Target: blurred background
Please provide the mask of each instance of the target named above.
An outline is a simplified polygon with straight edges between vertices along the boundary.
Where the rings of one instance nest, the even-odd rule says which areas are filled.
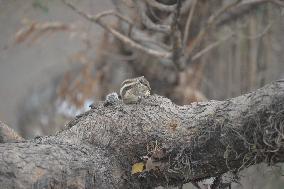
[[[177,0],[161,0],[157,1],[149,0],[140,1],[130,0],[70,0],[71,4],[56,0],[0,0],[0,119],[16,130],[25,138],[52,134],[63,128],[65,124],[75,116],[88,110],[91,103],[101,100],[110,92],[119,90],[120,84],[124,79],[144,75],[150,82],[154,93],[166,96],[181,105],[197,101],[203,101],[212,99],[223,100],[227,98],[231,98],[261,87],[270,82],[284,77],[284,6],[282,1],[244,0],[237,3],[232,0],[184,0],[179,11],[174,6]],[[284,182],[283,171],[278,167],[269,168],[262,165],[258,165],[241,172],[241,183],[233,185],[233,188],[284,188]],[[109,10],[115,10],[119,15],[109,12],[100,18],[97,22],[91,21],[78,14],[81,10],[87,14],[93,15]],[[108,31],[100,26],[106,26],[122,33],[126,40],[119,40]],[[147,52],[147,48],[160,53],[159,55]],[[137,45],[144,49],[137,50]],[[76,8],[71,9],[73,4]],[[161,4],[166,5],[165,9]]]

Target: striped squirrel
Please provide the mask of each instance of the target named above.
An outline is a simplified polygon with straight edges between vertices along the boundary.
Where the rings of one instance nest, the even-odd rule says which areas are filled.
[[[146,80],[144,76],[143,76],[135,78],[129,79],[124,80],[121,85],[120,92],[120,96],[115,92],[109,93],[106,97],[103,104],[105,107],[108,106],[114,105],[116,103],[121,99],[122,99],[123,103],[128,104],[132,104],[140,102],[141,99],[150,96],[150,92],[151,90],[149,82]],[[97,103],[94,103],[89,106],[93,109],[97,106]]]
[[[121,85],[120,91],[120,95],[122,99],[125,104],[131,104],[139,102],[141,99],[146,97],[150,96],[151,89],[149,83],[144,76],[139,77],[130,79],[128,79],[124,80]]]

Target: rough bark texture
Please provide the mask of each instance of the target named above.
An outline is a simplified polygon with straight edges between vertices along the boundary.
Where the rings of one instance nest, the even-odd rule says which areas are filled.
[[[284,161],[284,130],[283,126],[284,116],[284,79],[273,83],[253,92],[225,101],[211,101],[181,106],[174,105],[169,99],[156,95],[142,100],[140,104],[126,105],[118,101],[116,105],[105,107],[100,103],[93,109],[79,116],[66,125],[66,129],[53,136],[40,137],[30,141],[0,144],[0,183],[3,188],[135,188],[150,188],[160,185],[176,185],[213,176],[217,176],[229,171],[237,172],[245,167],[262,162],[273,164]],[[131,176],[131,166],[140,161],[139,157],[148,155],[149,159],[145,161],[146,170]]]

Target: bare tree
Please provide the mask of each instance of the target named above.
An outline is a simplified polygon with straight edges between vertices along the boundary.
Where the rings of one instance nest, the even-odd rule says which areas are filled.
[[[252,165],[264,162],[270,166],[283,161],[284,154],[283,143],[284,138],[283,121],[284,83],[282,79],[263,88],[245,95],[223,101],[214,101],[195,103],[190,105],[178,106],[165,97],[154,95],[135,105],[126,105],[120,102],[112,106],[104,107],[102,101],[93,109],[77,117],[66,125],[65,129],[53,136],[39,137],[33,140],[22,141],[10,133],[9,129],[0,130],[2,141],[17,140],[18,142],[1,144],[0,171],[1,184],[5,188],[151,188],[158,186],[181,186],[185,183],[191,182],[195,184],[199,181],[211,177],[216,177],[213,187],[218,188],[221,183],[219,178],[225,173],[230,172],[237,175],[239,171]],[[283,2],[272,0],[230,1],[226,3],[210,3],[215,8],[209,10],[198,24],[193,16],[203,5],[202,1],[192,0],[181,1],[128,0],[124,1],[113,1],[117,10],[112,10],[93,16],[79,9],[67,0],[63,2],[91,22],[97,23],[119,40],[115,41],[121,49],[120,53],[132,63],[132,68],[151,79],[166,82],[168,86],[174,86],[174,92],[172,96],[178,95],[187,90],[188,82],[187,78],[191,74],[190,65],[197,64],[199,58],[231,37],[235,35],[233,31],[223,38],[208,45],[204,45],[204,41],[215,28],[234,19],[235,15],[242,14],[260,4],[269,3],[283,6]],[[116,17],[119,23],[115,26],[105,23],[102,18],[110,15]],[[146,55],[159,60],[158,66],[145,61],[134,61]],[[199,84],[201,66],[197,66],[193,90]],[[264,30],[250,37],[254,38],[264,35],[271,25],[268,25]],[[206,99],[202,93],[193,92],[195,98]],[[142,170],[132,170],[137,165],[142,165]],[[188,98],[180,101],[188,103]]]
[[[217,1],[177,0],[172,1],[168,0],[161,1],[151,0],[138,0],[112,1],[116,9],[106,11],[96,15],[91,15],[82,10],[78,9],[71,1],[64,0],[63,2],[79,14],[91,22],[97,23],[116,38],[113,44],[118,49],[118,53],[126,58],[129,66],[136,75],[144,75],[154,84],[159,93],[172,99],[179,104],[186,104],[189,102],[206,100],[205,95],[200,90],[202,81],[204,80],[203,71],[206,65],[201,61],[201,58],[222,44],[239,35],[237,30],[232,28],[222,37],[215,39],[214,35],[225,26],[231,28],[230,24],[262,6],[269,4],[276,5],[275,7],[283,6],[283,3],[279,1],[263,0],[254,0],[250,1],[244,0]],[[273,23],[268,23],[264,29],[259,31],[257,30],[247,39],[255,39],[260,38],[268,32]],[[108,16],[117,19],[116,24],[109,24],[103,19]],[[254,62],[244,64],[253,64],[249,67],[253,67],[255,72],[257,66]],[[158,87],[162,84],[168,87],[163,89]],[[251,77],[255,77],[255,73],[248,73]],[[252,84],[255,79],[251,78]],[[186,90],[180,91],[181,88]]]

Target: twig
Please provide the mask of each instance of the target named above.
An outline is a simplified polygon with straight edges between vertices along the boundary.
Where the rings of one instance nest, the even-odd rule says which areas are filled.
[[[96,15],[95,16],[91,15],[88,14],[78,9],[72,4],[71,3],[66,1],[67,0],[63,0],[64,3],[73,10],[77,13],[85,18],[90,21],[98,24],[106,30],[113,34],[114,36],[131,47],[146,53],[152,56],[160,58],[167,58],[167,59],[171,58],[172,54],[172,53],[165,51],[157,51],[153,49],[147,48],[141,45],[123,34],[106,24],[101,21],[100,18],[106,15],[114,14],[113,13],[113,11],[106,11]]]
[[[190,29],[192,19],[195,9],[197,2],[197,0],[193,0],[192,5],[191,9],[190,7],[190,12],[187,20],[184,33],[183,42],[183,46],[185,46],[186,42],[187,44],[188,38],[188,37]]]
[[[73,28],[69,25],[58,22],[49,22],[41,23],[33,21],[29,21],[31,22],[25,24],[28,25],[24,27],[17,32],[15,36],[15,42],[18,43],[24,42],[27,38],[33,35],[32,40],[30,41],[34,41],[44,34],[50,31],[64,31],[72,29]]]

